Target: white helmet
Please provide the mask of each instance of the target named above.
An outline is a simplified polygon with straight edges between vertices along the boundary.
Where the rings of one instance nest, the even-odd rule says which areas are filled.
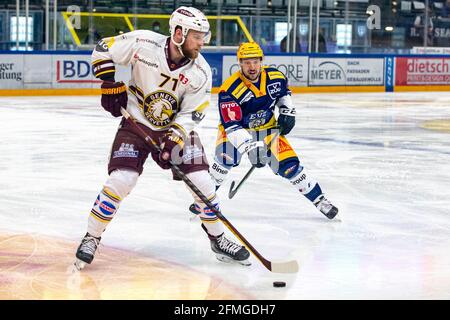
[[[172,42],[179,47],[183,44],[190,29],[205,33],[205,37],[204,42],[209,43],[211,37],[210,30],[210,26],[208,21],[204,14],[199,10],[193,7],[189,7],[181,6],[173,12],[170,18],[169,23],[171,38]],[[182,29],[183,40],[179,43],[174,40],[175,30],[177,26],[180,26]]]

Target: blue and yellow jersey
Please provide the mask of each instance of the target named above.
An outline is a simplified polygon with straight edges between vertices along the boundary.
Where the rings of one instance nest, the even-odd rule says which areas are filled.
[[[275,126],[276,122],[274,115],[274,108],[279,99],[284,96],[291,94],[288,88],[287,80],[284,74],[275,68],[269,67],[262,67],[261,74],[257,82],[253,83],[246,78],[238,71],[232,75],[224,82],[220,88],[219,97],[219,110],[221,123],[225,129],[236,129],[241,128],[257,130],[265,129]]]

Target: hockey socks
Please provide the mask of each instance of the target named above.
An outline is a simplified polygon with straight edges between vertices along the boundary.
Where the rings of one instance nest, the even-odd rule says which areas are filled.
[[[337,207],[331,204],[329,200],[325,198],[322,192],[320,185],[314,180],[312,180],[306,172],[304,168],[300,166],[297,172],[293,177],[289,179],[292,185],[297,189],[317,207],[319,211],[323,213],[327,218],[332,219],[337,215],[338,211]]]
[[[305,170],[303,166],[299,166],[297,173],[292,176],[289,180],[291,184],[307,198],[312,202],[318,198],[322,193],[322,191],[319,184],[308,175]]]
[[[120,204],[121,199],[111,191],[105,187],[99,194],[91,210],[90,215],[88,221],[88,233],[96,237],[100,237],[103,232],[108,224],[113,218]]]

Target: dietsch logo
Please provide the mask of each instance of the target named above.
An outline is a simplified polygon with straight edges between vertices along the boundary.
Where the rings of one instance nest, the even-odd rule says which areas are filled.
[[[56,81],[59,83],[101,83],[101,80],[95,80],[93,70],[90,63],[84,60],[56,60]]]
[[[407,59],[407,70],[409,74],[448,74],[450,71],[450,60],[438,59]]]

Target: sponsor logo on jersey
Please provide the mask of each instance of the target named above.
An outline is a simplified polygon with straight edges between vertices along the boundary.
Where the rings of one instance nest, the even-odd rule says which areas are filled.
[[[212,166],[212,170],[213,169],[217,172],[221,174],[227,174],[228,172],[228,170],[220,168],[215,162]]]
[[[137,158],[139,153],[139,151],[135,151],[134,149],[134,145],[132,144],[122,143],[118,150],[113,152],[113,158],[125,157],[130,158]]]
[[[242,120],[242,111],[240,107],[236,102],[232,101],[228,102],[224,102],[220,103],[220,109],[223,119],[225,123],[234,121],[238,121]]]
[[[143,42],[143,43],[147,43],[151,44],[160,48],[163,47],[160,44],[155,41],[150,39],[140,38],[136,38],[136,43]]]
[[[179,108],[178,100],[173,94],[163,90],[158,90],[146,96],[144,100],[143,111],[145,116],[151,124],[157,127],[164,127],[170,124],[173,120]]]
[[[194,145],[186,145],[185,150],[184,148],[183,153],[182,160],[184,164],[191,163],[192,163],[191,160],[194,159],[198,159],[198,161],[194,161],[193,163],[195,164],[199,163],[200,165],[203,161],[203,152],[198,146]]]
[[[109,48],[107,44],[104,40],[102,40],[98,42],[95,48],[96,51],[99,52],[107,52]]]
[[[208,216],[213,217],[215,216],[215,212],[212,210],[210,209],[212,208],[208,207],[209,206],[203,208],[203,213]],[[219,206],[218,204],[214,204],[214,209],[219,210]]]
[[[197,111],[193,111],[195,112],[192,112],[192,120],[197,123],[201,122],[205,116],[205,114],[201,112]]]
[[[300,183],[304,180],[306,179],[306,175],[304,174],[303,173],[300,177],[293,182],[291,183],[294,185],[296,185]],[[285,175],[287,175],[292,172],[295,168],[297,166],[294,166],[285,171],[292,170],[289,172],[285,172]]]
[[[178,9],[177,12],[186,16],[190,17],[194,17],[194,15],[190,12],[184,9]]]
[[[240,101],[241,104],[246,102],[250,100],[250,99],[254,97],[254,95],[250,90]]]
[[[291,151],[292,149],[292,147],[282,139],[278,139],[278,154],[280,154],[284,152]]]
[[[149,67],[157,68],[159,67],[158,64],[154,63],[142,58],[136,53],[134,56],[134,60],[135,59],[140,62],[148,66]]]
[[[269,96],[273,99],[275,99],[276,98],[278,93],[281,92],[281,82],[276,82],[267,86],[267,90],[269,94]]]

